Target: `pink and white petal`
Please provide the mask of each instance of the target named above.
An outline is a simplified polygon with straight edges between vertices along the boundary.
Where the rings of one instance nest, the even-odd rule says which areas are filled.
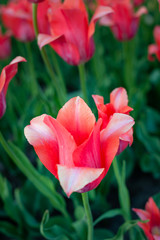
[[[127,93],[125,89],[121,87],[115,89],[111,92],[110,97],[110,103],[113,104],[114,108],[115,108],[116,112],[121,112],[121,108],[122,109],[128,105],[128,97]]]
[[[75,97],[75,98],[70,99],[60,110],[57,117],[57,121],[63,125],[71,134],[74,138],[77,144],[78,145],[79,145],[85,141],[88,138],[92,131],[96,121],[95,118],[95,117],[91,110],[88,106],[84,101],[84,100],[79,97]]]
[[[113,11],[110,7],[102,6],[98,6],[93,16],[89,25],[88,35],[88,39],[90,39],[93,35],[95,31],[95,25],[98,20],[109,14],[113,13]]]
[[[6,109],[6,101],[5,96],[3,91],[1,92],[0,93],[0,117],[1,119],[4,114]]]
[[[124,134],[129,131],[134,124],[134,120],[131,116],[124,114],[118,113],[114,113],[106,128],[102,131],[101,136],[101,140],[102,142],[106,140],[107,138],[112,137],[119,137],[123,134]]]
[[[158,207],[154,201],[152,197],[151,196],[145,206],[146,211],[150,213],[152,215],[156,216],[160,218],[160,211]]]
[[[132,210],[137,214],[142,221],[144,221],[150,219],[150,214],[146,211],[141,209],[133,208]]]
[[[127,132],[125,133],[120,136],[120,140],[128,142],[129,146],[131,146],[133,142],[133,128],[132,128]]]
[[[5,96],[8,88],[9,83],[11,80],[16,74],[18,70],[18,63],[21,62],[26,62],[26,59],[22,57],[19,56],[14,59],[13,59],[11,63],[3,68],[0,78],[0,93],[2,90],[3,89]]]
[[[148,11],[146,7],[142,6],[142,8],[141,6],[135,14],[135,16],[139,18],[140,16],[141,18],[141,15],[149,13],[148,12]]]
[[[67,8],[74,9],[78,9],[82,11],[86,16],[86,19],[88,17],[84,2],[81,0],[65,0],[63,6]]]
[[[155,240],[160,240],[160,236],[157,235],[153,235],[154,239]]]
[[[102,96],[96,95],[92,95],[94,101],[97,107],[99,104],[102,104],[103,106],[104,102],[104,98]]]
[[[154,55],[157,55],[158,50],[158,46],[154,44],[150,44],[152,45],[149,45],[148,50],[148,59],[149,61],[153,61],[156,59],[152,56]]]
[[[25,136],[30,144],[33,146],[40,160],[49,171],[57,178],[57,169],[56,164],[59,163],[59,153],[57,140],[56,136],[50,127],[45,124],[43,119],[47,116],[44,114],[40,116],[33,119],[32,120],[29,125],[25,127],[24,132]]]
[[[61,185],[64,191],[67,195],[68,197],[74,192],[83,192],[83,190],[88,184],[93,184],[91,183],[97,180],[103,173],[104,172],[104,168],[90,168],[76,167],[70,168],[66,166],[60,165],[58,163],[57,167],[58,171],[58,177]],[[91,185],[90,186],[90,188],[84,190],[87,191],[91,190],[93,189]],[[95,187],[95,182],[94,185]]]
[[[72,167],[74,166],[73,159],[73,153],[77,146],[72,135],[68,132],[68,130],[64,128],[64,126],[55,119],[50,116],[46,115],[44,118],[44,123],[52,130],[56,137],[58,145],[59,153],[59,164],[64,165],[68,167]]]
[[[44,46],[49,44],[53,42],[63,36],[64,35],[54,36],[46,34],[39,34],[38,37],[38,45],[41,50],[43,46],[44,48]]]
[[[94,128],[92,133],[89,138],[76,149],[73,154],[73,160],[75,164],[76,167],[84,167],[95,168],[99,168],[103,167],[101,162],[100,145],[100,128],[102,123],[102,119],[99,119],[95,127]]]

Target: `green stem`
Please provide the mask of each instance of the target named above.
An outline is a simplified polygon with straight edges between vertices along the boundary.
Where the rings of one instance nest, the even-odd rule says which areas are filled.
[[[46,53],[45,49],[43,47],[41,50],[41,54],[44,62],[46,66],[48,72],[53,81],[54,86],[56,90],[59,100],[61,106],[65,104],[66,99],[65,92],[64,94],[62,87],[61,89],[61,85],[59,88],[59,81],[58,83],[57,78],[53,70],[52,65],[51,65]],[[32,7],[33,5],[32,9],[34,29],[35,30],[36,38],[38,35],[38,31],[39,33],[38,29],[37,16],[37,4],[34,4],[33,2]]]
[[[126,87],[130,97],[132,97],[135,89],[135,82],[134,67],[135,49],[135,39],[121,43],[123,44],[123,49],[124,67],[124,79],[125,87]]]
[[[93,240],[93,220],[91,211],[89,203],[88,195],[87,191],[86,193],[82,193],[82,198],[85,211],[87,219],[88,227],[88,235],[87,240]]]
[[[80,78],[80,80],[81,88],[85,102],[88,104],[87,89],[86,84],[86,80],[85,69],[84,64],[82,64],[78,65],[79,72]]]
[[[29,61],[29,69],[31,76],[30,80],[31,78],[30,84],[31,90],[33,94],[33,96],[38,94],[38,85],[36,79],[36,74],[34,70],[34,63],[32,54],[31,50],[31,46],[30,43],[26,43],[26,47],[28,55]]]

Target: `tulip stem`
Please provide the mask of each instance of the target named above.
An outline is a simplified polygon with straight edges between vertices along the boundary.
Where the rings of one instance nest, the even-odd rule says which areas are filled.
[[[88,104],[87,88],[86,85],[86,77],[84,64],[79,64],[81,65],[78,65],[80,80],[81,88],[85,102]]]
[[[89,203],[88,194],[87,192],[83,193],[82,194],[82,198],[85,211],[86,217],[87,217],[88,229],[88,235],[87,240],[93,240],[93,220],[91,211]]]
[[[134,67],[134,57],[135,51],[134,47],[135,43],[134,40],[135,42],[134,38],[133,40],[123,42],[123,49],[124,67],[124,79],[125,87],[126,87],[129,94],[129,97],[132,97],[135,89],[135,84]]]
[[[54,72],[46,53],[45,49],[43,47],[40,52],[41,52],[42,57],[45,64],[48,72],[51,78],[52,80],[53,78],[53,83],[57,93],[59,100],[61,106],[64,105],[64,104],[66,100],[66,95],[63,90],[63,88],[61,88],[60,83],[58,81],[57,77]],[[38,33],[39,33],[38,29],[37,16],[37,8],[38,4],[34,4],[33,2],[32,7],[33,21],[35,33],[36,35],[36,37],[38,37]]]

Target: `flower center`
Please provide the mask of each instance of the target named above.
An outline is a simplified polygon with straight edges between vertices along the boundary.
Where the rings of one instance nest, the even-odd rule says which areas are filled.
[[[152,228],[152,234],[159,236],[160,236],[160,227],[158,226],[156,226]]]

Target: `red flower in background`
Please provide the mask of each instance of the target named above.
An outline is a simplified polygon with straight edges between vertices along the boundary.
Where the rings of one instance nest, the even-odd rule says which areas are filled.
[[[34,3],[39,3],[44,1],[46,0],[28,0],[29,2]]]
[[[157,58],[160,62],[160,26],[156,26],[154,29],[154,37],[156,44],[153,44],[149,45],[148,50],[148,58],[150,61],[154,61],[154,59],[153,55],[156,55]]]
[[[107,126],[109,122],[112,118],[114,113],[118,113],[129,114],[129,112],[133,110],[132,108],[128,106],[128,98],[126,90],[124,88],[120,87],[121,88],[117,88],[111,92],[110,97],[110,103],[106,104],[104,104],[104,98],[101,96],[97,95],[93,95],[93,98],[97,107],[98,111],[98,115],[103,121],[101,127],[101,129],[103,129]],[[123,133],[120,137],[120,141],[119,148],[117,152],[117,155],[121,153],[128,145],[129,143],[130,147],[133,141],[133,131],[132,127],[129,131],[124,134]]]
[[[11,52],[11,43],[10,39],[11,33],[9,31],[4,34],[2,34],[1,30],[1,26],[0,29],[0,59],[4,59],[10,56]]]
[[[73,65],[77,65],[87,61],[91,58],[94,52],[94,45],[93,36],[95,29],[95,24],[97,20],[113,11],[108,7],[98,7],[89,24],[88,19],[86,8],[82,0],[65,0],[64,3],[59,3],[61,2],[55,3],[49,0],[39,5],[39,15],[45,18],[38,19],[40,27],[40,31],[47,34],[40,34],[38,38],[38,43],[40,48],[49,43],[53,49],[68,63]],[[50,22],[49,23],[49,29],[42,29],[41,25],[44,24],[46,27],[46,21]],[[42,10],[44,5],[44,9],[49,5],[47,14]]]
[[[137,209],[133,209],[140,218],[141,220],[146,221],[144,220],[149,220],[148,222],[144,223],[139,222],[138,224],[143,230],[148,240],[160,240],[160,210],[157,206],[153,199],[153,198],[150,197],[148,201],[145,206],[145,210]]]
[[[135,14],[133,5],[130,0],[98,0],[99,5],[108,6],[112,7],[114,11],[113,13],[109,15],[104,17],[100,20],[100,24],[106,26],[110,26],[111,29],[116,39],[120,41],[124,41],[129,40],[133,38],[137,32],[139,24],[140,16],[147,13],[147,9],[144,7],[139,8],[139,9]]]
[[[97,123],[96,122],[95,117],[85,102],[80,97],[76,97],[69,100],[60,110],[56,119],[44,114],[44,115],[34,118],[24,130],[26,138],[34,148],[39,158],[46,168],[59,180],[62,187],[68,196],[73,192],[85,192],[93,189],[97,187],[106,174],[116,154],[119,147],[119,137],[130,130],[134,123],[133,118],[125,114],[118,113],[114,113],[106,128],[101,130],[102,119],[99,119]]]
[[[12,31],[14,37],[23,42],[30,41],[34,40],[35,36],[34,31],[32,19],[32,5],[26,0],[11,0],[13,1],[9,1],[9,2],[7,5],[1,6],[1,11],[2,21],[5,26],[6,27]]]
[[[16,57],[10,64],[3,68],[3,69],[0,76],[0,118],[4,115],[6,108],[6,99],[5,99],[8,87],[9,84],[11,80],[16,74],[18,70],[18,63],[26,61],[23,57]]]
[[[144,3],[144,0],[133,0],[134,6],[138,7],[140,5]]]

